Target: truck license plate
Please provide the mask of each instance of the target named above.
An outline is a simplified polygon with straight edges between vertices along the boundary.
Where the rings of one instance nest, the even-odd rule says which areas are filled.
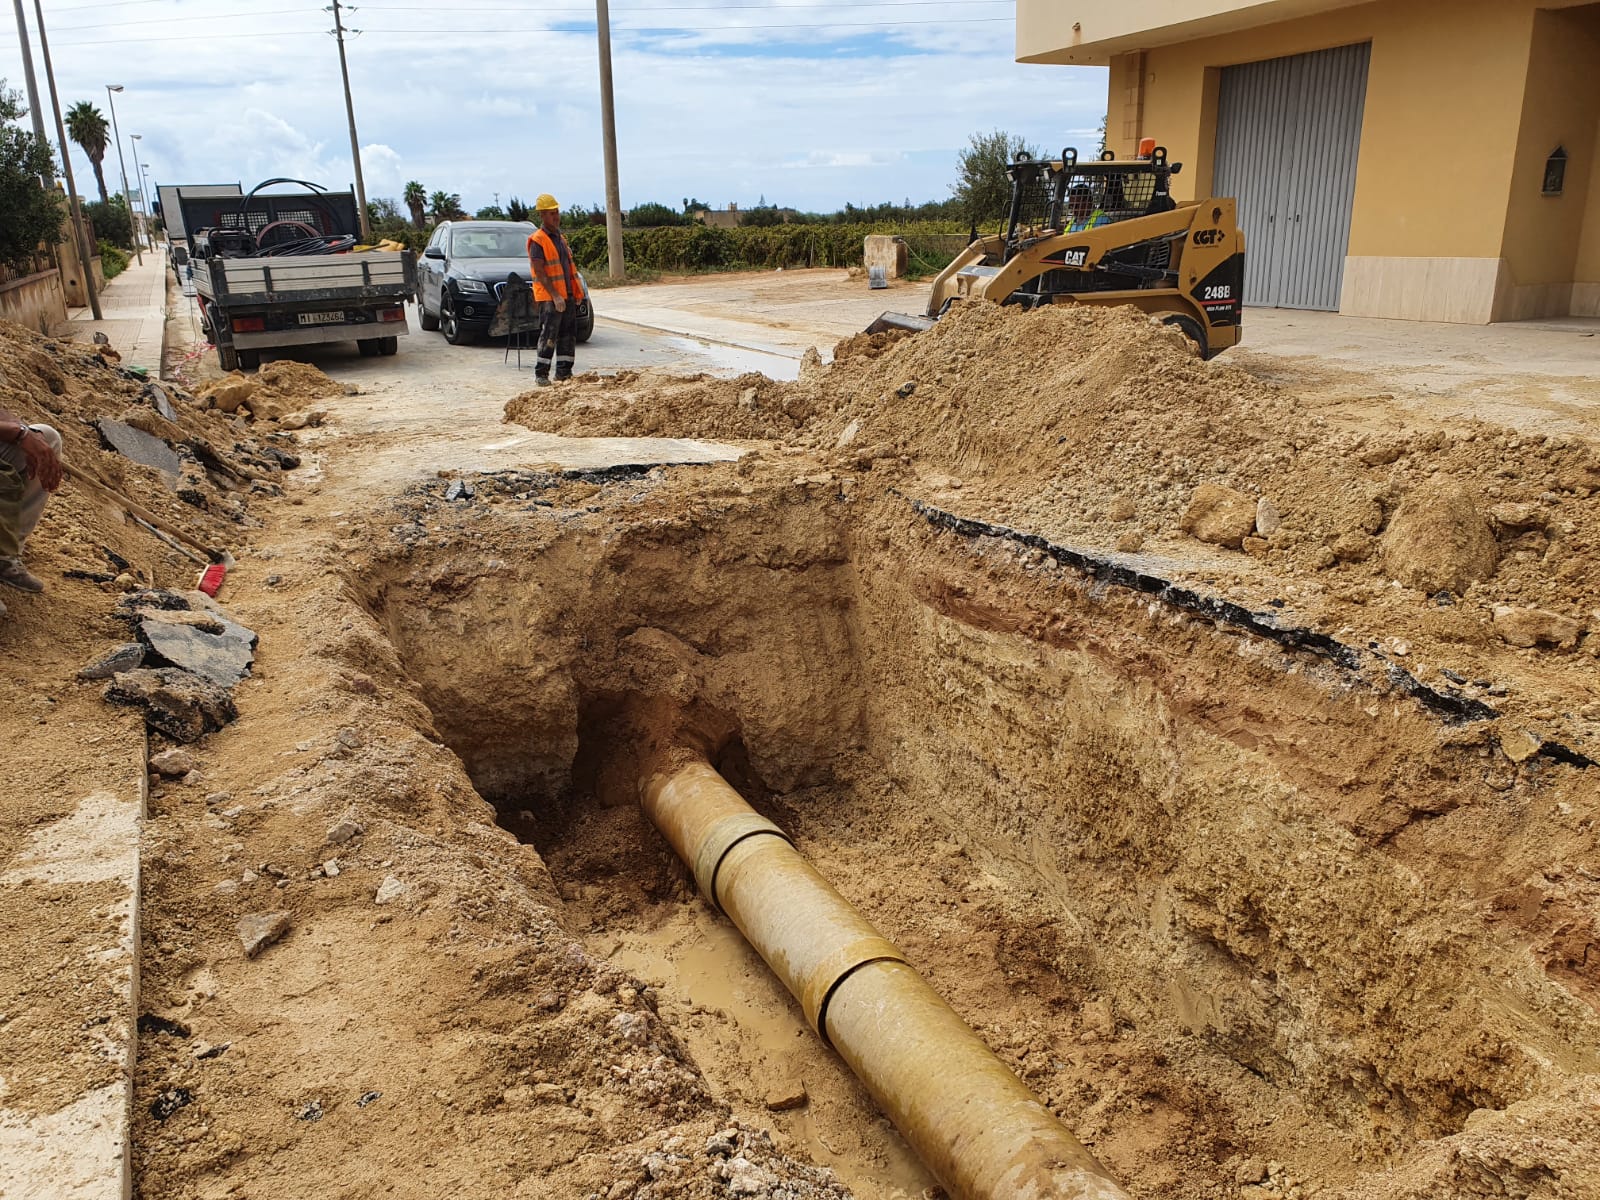
[[[346,319],[345,311],[328,311],[326,312],[313,312],[299,313],[298,318],[299,323],[303,325],[317,325],[335,323],[344,323]]]

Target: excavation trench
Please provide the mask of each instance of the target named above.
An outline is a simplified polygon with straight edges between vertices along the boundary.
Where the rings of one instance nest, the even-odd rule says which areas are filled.
[[[1492,716],[1451,710],[1349,653],[1130,582],[986,530],[936,518],[894,493],[859,501],[830,486],[762,486],[724,469],[480,488],[474,505],[448,507],[429,489],[402,500],[397,528],[427,521],[428,538],[401,538],[358,584],[446,742],[506,827],[538,849],[585,951],[643,992],[704,1083],[710,1108],[769,1129],[787,1152],[829,1166],[862,1198],[918,1196],[934,1182],[848,1070],[640,812],[638,786],[653,752],[689,731],[751,806],[776,823],[1132,1195],[1199,1198],[1249,1183],[1283,1196],[1359,1186],[1422,1161],[1431,1141],[1496,1122],[1511,1104],[1551,1102],[1598,1065],[1594,986],[1559,953],[1540,906],[1509,911],[1498,897],[1538,863],[1564,853],[1549,819],[1579,792],[1576,766],[1535,756],[1510,771],[1494,753]]]

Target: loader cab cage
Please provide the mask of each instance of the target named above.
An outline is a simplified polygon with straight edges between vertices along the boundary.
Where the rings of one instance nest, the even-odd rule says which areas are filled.
[[[1148,159],[1118,160],[1110,150],[1094,161],[1080,162],[1076,148],[1065,148],[1059,160],[1037,160],[1029,156],[1020,157],[1007,168],[1013,187],[1011,210],[1007,227],[1005,257],[1006,261],[1047,230],[1064,231],[1071,222],[1069,199],[1080,188],[1087,188],[1091,212],[1102,212],[1108,224],[1168,211],[1176,206],[1170,195],[1170,177],[1181,170],[1181,164],[1169,164],[1165,147],[1157,147]]]

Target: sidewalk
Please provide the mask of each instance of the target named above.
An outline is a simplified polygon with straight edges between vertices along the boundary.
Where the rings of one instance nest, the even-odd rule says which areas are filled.
[[[104,320],[94,321],[88,307],[71,309],[63,335],[73,341],[88,342],[95,332],[103,332],[120,355],[124,366],[146,368],[153,378],[160,374],[163,343],[167,272],[164,249],[158,246],[154,251],[145,251],[142,266],[136,260],[122,273],[105,285],[100,299]]]

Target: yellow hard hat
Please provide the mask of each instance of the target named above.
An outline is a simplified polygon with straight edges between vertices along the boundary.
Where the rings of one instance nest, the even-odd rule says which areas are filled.
[[[545,193],[538,196],[535,203],[535,210],[541,212],[551,210],[558,210],[560,206],[557,200],[551,194]]]

